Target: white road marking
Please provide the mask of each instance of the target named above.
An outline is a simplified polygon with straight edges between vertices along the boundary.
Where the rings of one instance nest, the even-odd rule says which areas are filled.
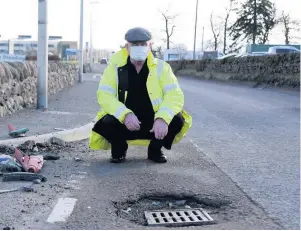
[[[99,74],[95,74],[94,76],[93,74],[93,79],[100,78],[102,76]]]
[[[66,115],[67,115],[74,114],[70,112],[58,111],[46,111],[43,113],[51,114]]]
[[[208,156],[208,153],[204,153],[206,152],[200,148],[196,142],[197,141],[195,141],[191,139],[186,136],[185,136],[190,143],[195,147],[198,152],[203,154],[206,160],[213,163],[220,168],[211,158],[212,157]]]
[[[186,136],[185,136],[190,143],[196,148],[198,152],[204,153],[200,147],[199,147],[195,141],[191,139]]]
[[[235,133],[237,136],[243,139],[244,137],[240,135],[237,133]]]
[[[62,222],[66,222],[68,218],[71,214],[72,213],[77,201],[77,199],[75,198],[59,198],[57,203],[52,211],[47,220],[48,223]]]
[[[44,111],[43,113],[49,114],[60,115],[93,115],[89,113],[83,113],[73,112],[57,111]]]
[[[63,131],[67,130],[64,128],[54,128],[54,130]]]

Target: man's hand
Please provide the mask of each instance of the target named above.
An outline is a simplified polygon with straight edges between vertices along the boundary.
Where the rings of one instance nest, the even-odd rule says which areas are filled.
[[[125,118],[124,121],[124,123],[128,130],[132,131],[136,131],[140,130],[140,126],[141,122],[138,119],[134,114],[135,113],[128,113]]]
[[[149,131],[153,133],[155,133],[155,138],[160,140],[164,139],[168,132],[168,126],[166,122],[162,119],[158,118],[160,119],[156,119],[154,123],[153,128]]]

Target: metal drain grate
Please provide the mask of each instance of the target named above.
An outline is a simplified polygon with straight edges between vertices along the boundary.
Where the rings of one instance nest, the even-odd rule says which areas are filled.
[[[154,226],[175,225],[197,225],[210,224],[214,223],[214,221],[211,217],[206,211],[201,208],[196,208],[198,209],[181,209],[165,210],[149,211],[145,211],[145,217],[147,221],[148,225]]]

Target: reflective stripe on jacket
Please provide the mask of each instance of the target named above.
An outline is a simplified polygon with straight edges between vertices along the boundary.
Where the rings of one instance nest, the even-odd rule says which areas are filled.
[[[161,118],[165,120],[168,125],[175,115],[181,112],[185,120],[185,123],[180,133],[175,138],[174,143],[179,142],[186,133],[192,124],[192,119],[190,115],[183,110],[184,100],[184,95],[172,70],[169,64],[159,59],[154,58],[151,51],[148,56],[147,63],[149,70],[149,75],[147,81],[147,88],[149,95],[155,114],[155,118]],[[128,54],[127,50],[125,48],[113,55],[108,66],[105,70],[100,81],[97,93],[97,99],[101,109],[97,115],[97,121],[107,114],[115,116],[122,124],[127,113],[132,112],[123,103],[118,100],[118,68],[125,66],[127,64]],[[110,144],[105,138],[93,131],[92,132],[90,138],[89,145],[90,149],[97,150],[105,149],[104,150],[110,149]],[[149,140],[133,140],[128,141],[129,145],[134,145],[145,146],[149,144]],[[125,91],[125,96],[128,94]]]

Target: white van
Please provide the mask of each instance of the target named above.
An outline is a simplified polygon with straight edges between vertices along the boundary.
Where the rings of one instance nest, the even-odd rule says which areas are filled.
[[[283,54],[300,53],[300,50],[294,47],[290,46],[273,46],[275,47],[270,47],[267,53],[269,55]]]

